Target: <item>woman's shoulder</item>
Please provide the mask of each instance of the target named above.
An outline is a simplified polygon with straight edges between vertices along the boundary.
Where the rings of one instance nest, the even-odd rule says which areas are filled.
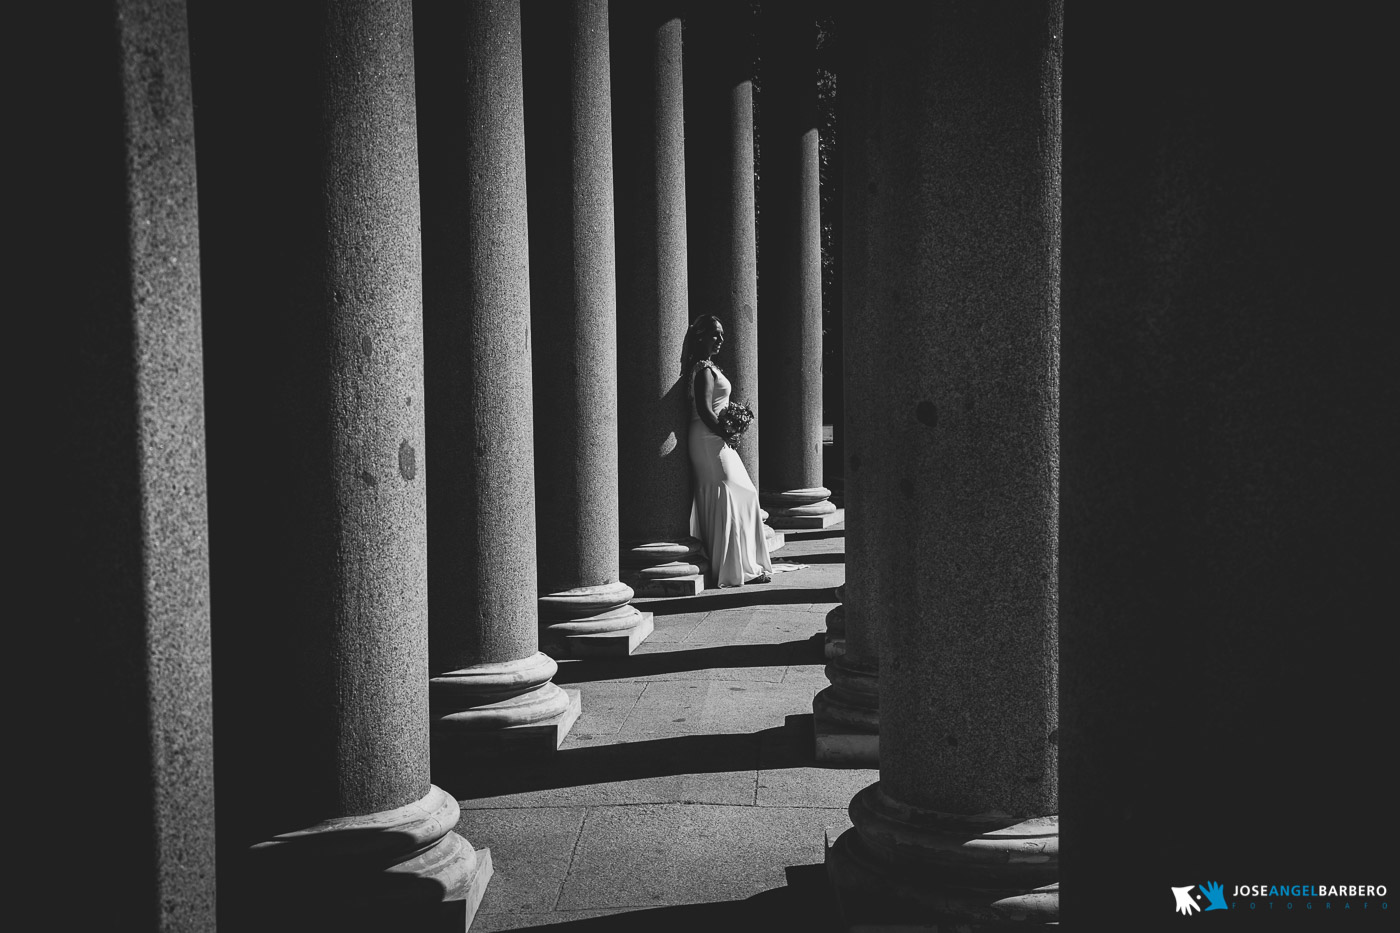
[[[692,370],[692,376],[698,376],[703,372],[708,371],[712,374],[720,372],[719,368],[709,359],[696,360]]]

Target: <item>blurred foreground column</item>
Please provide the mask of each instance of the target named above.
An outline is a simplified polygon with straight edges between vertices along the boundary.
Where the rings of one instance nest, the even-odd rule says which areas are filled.
[[[652,616],[630,605],[635,591],[619,579],[617,361],[608,8],[607,0],[573,0],[565,6],[551,2],[526,3],[523,9],[530,228],[530,284],[532,300],[536,524],[541,638],[546,648],[581,655],[628,655],[652,630]]]
[[[1209,858],[1212,873],[1173,880],[1205,909],[1204,884],[1242,876],[1393,877],[1390,843],[1358,820],[1281,817],[1323,800],[1393,801],[1394,651],[1382,648],[1378,626],[1394,604],[1400,448],[1395,442],[1397,384],[1392,326],[1395,289],[1388,228],[1397,204],[1388,129],[1369,116],[1388,105],[1389,33],[1378,9],[1343,17],[1260,17],[1246,6],[1221,5],[1207,30],[1187,18],[1161,19],[1143,5],[1111,5],[1082,13],[1070,4],[1065,68],[1061,614],[1065,922],[1080,929],[1150,928],[1172,903],[1160,880]],[[1343,904],[1266,899],[1231,914],[1337,915]],[[1300,780],[1283,778],[1314,753],[1327,762]],[[1378,899],[1354,900],[1344,914],[1378,917]],[[1126,859],[1124,840],[1151,840]],[[1292,67],[1299,49],[1307,49],[1309,69]],[[1295,133],[1299,114],[1308,114],[1308,133]]]
[[[59,421],[69,448],[58,458],[63,506],[72,507],[72,522],[55,519],[48,499],[44,521],[62,529],[62,557],[44,550],[42,560],[62,569],[63,589],[51,595],[70,604],[54,629],[78,659],[93,659],[81,681],[82,717],[64,721],[79,728],[82,794],[100,789],[105,824],[122,841],[117,857],[85,858],[80,900],[100,907],[101,921],[123,929],[212,931],[215,927],[214,781],[205,423],[193,110],[185,3],[91,3],[66,10],[63,23],[34,37],[62,39],[62,64],[36,92],[61,126],[43,139],[62,187],[43,187],[45,210],[64,226],[61,239],[35,237],[62,265],[58,277],[34,276],[45,288],[44,312],[58,321],[59,368],[44,370],[42,396],[70,394],[71,406]],[[53,807],[35,806],[56,841],[60,816],[73,798],[59,794]],[[54,904],[48,922],[71,912]]]
[[[1056,568],[1058,439],[1059,5],[1047,4],[918,6],[893,18],[870,49],[875,98],[869,187],[868,306],[881,322],[853,332],[854,358],[880,361],[885,387],[870,430],[850,451],[869,465],[858,472],[871,515],[905,515],[902,540],[886,539],[877,555],[901,586],[884,588],[880,631],[880,781],[857,794],[849,807],[854,826],[828,850],[827,863],[848,925],[988,929],[1010,921],[1049,923],[1058,916]]]

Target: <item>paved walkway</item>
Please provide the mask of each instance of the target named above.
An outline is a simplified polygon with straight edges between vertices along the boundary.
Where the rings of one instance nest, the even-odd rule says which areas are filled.
[[[555,758],[443,784],[460,798],[464,812],[458,828],[476,847],[491,847],[496,871],[472,928],[473,933],[506,930],[592,931],[673,930],[836,930],[835,911],[822,869],[824,835],[850,826],[846,808],[853,793],[877,779],[877,770],[816,768],[812,753],[811,699],[826,683],[822,645],[826,613],[836,605],[834,588],[844,581],[844,525],[791,533],[774,561],[805,564],[808,568],[777,574],[772,584],[706,592],[693,598],[638,600],[636,604],[655,613],[655,631],[629,659],[561,661],[557,683],[582,690],[582,714]]]

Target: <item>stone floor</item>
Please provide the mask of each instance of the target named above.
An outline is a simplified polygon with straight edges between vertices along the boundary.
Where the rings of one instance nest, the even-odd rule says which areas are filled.
[[[458,828],[476,847],[490,846],[496,871],[472,927],[473,933],[507,930],[612,931],[690,929],[835,931],[835,909],[822,867],[824,835],[848,828],[847,806],[853,793],[877,779],[877,770],[817,768],[812,756],[812,698],[826,683],[822,642],[826,613],[836,605],[834,588],[844,581],[844,524],[825,529],[792,532],[773,560],[807,568],[776,574],[773,584],[705,592],[692,598],[639,600],[637,605],[655,613],[655,632],[627,659],[561,661],[557,682],[581,690],[583,713],[554,757],[434,779],[460,798],[464,813]]]

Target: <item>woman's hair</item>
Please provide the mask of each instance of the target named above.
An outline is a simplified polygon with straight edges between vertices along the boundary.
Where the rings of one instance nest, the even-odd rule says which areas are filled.
[[[720,320],[714,315],[703,315],[695,320],[690,327],[686,335],[684,353],[684,368],[688,373],[696,362],[703,357],[699,347],[699,342],[702,337],[714,332],[722,327]]]

